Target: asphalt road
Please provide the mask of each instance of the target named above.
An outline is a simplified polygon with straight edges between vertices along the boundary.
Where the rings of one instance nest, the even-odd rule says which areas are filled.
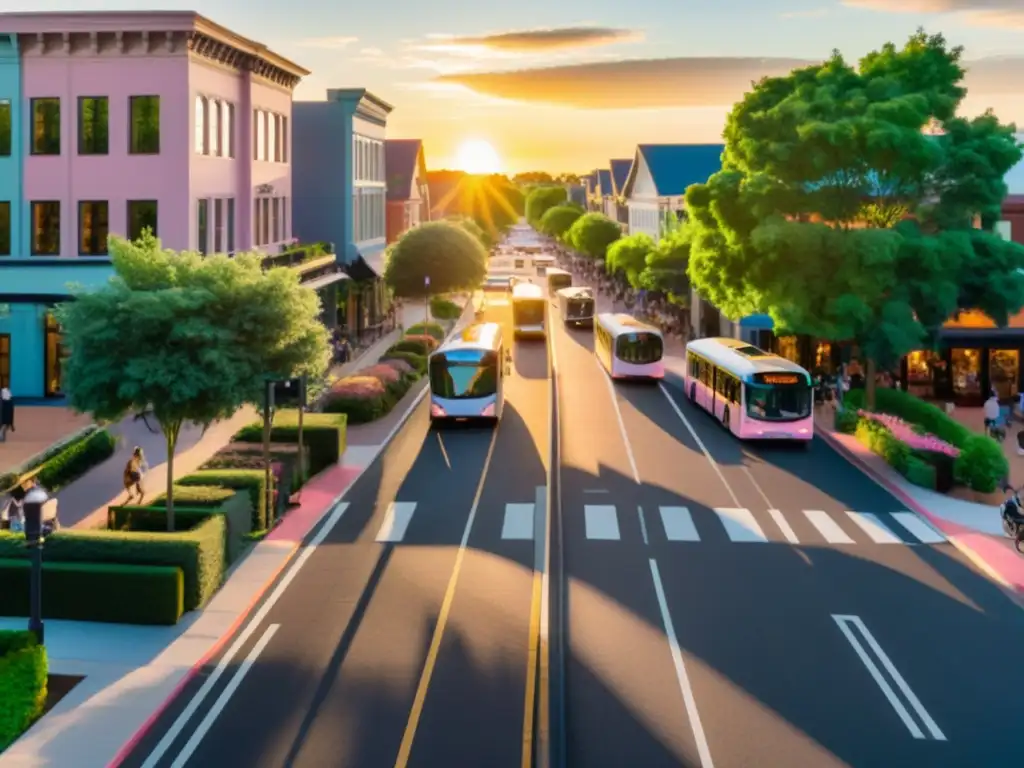
[[[534,501],[547,480],[550,408],[547,351],[544,343],[514,346],[514,372],[505,382],[506,407],[499,428],[429,430],[428,398],[345,496],[346,509],[237,657],[240,661],[264,641],[255,661],[237,677],[232,666],[182,728],[181,716],[214,669],[218,659],[182,693],[125,763],[125,767],[202,766],[377,768],[384,766],[519,766],[532,723],[533,702],[528,697],[530,628],[539,611],[534,585]],[[510,306],[492,305],[484,319],[511,323]]]
[[[1014,711],[1024,689],[1024,673],[1014,651],[1024,645],[1024,612],[951,546],[903,513],[900,503],[816,438],[809,449],[742,444],[684,398],[680,382],[670,375],[664,387],[610,382],[595,361],[589,331],[567,331],[555,321],[554,345],[561,417],[561,495],[567,604],[566,715],[567,765],[572,768],[690,766],[733,768],[744,766],[1019,766],[1018,736],[997,713]]]

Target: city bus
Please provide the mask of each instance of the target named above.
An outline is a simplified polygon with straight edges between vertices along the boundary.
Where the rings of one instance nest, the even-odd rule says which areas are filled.
[[[595,343],[595,355],[613,379],[648,379],[656,380],[664,378],[664,344],[661,331],[627,314],[619,313],[601,313],[594,323]]]
[[[562,289],[572,287],[572,274],[564,270],[554,267],[549,267],[545,270],[549,296],[554,297],[556,293]]]
[[[500,324],[491,322],[471,325],[451,340],[434,351],[428,359],[428,379],[430,391],[430,423],[436,426],[448,421],[485,420],[495,425],[503,413],[503,380],[508,371]]]
[[[539,286],[528,282],[517,282],[513,288],[512,299],[512,309],[514,333],[516,338],[525,338],[529,337],[540,338],[545,338],[546,302],[543,289]]]
[[[541,255],[532,257],[532,265],[538,277],[544,277],[548,268],[554,268],[556,263],[555,257],[547,255]]]
[[[728,338],[706,338],[688,342],[686,350],[685,393],[691,401],[708,412],[727,429],[740,439],[778,439],[810,442],[813,437],[813,397],[812,378],[806,370],[791,361],[739,340]]]
[[[594,323],[595,302],[592,289],[588,287],[569,287],[557,291],[557,298],[560,312],[563,322],[567,326],[583,327],[592,328]]]

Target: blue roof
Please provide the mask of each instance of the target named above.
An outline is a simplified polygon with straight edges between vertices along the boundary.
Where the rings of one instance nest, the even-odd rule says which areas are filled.
[[[614,194],[621,195],[624,188],[633,162],[633,159],[614,159],[610,161],[610,168],[613,184]]]
[[[690,185],[705,183],[711,175],[721,170],[721,156],[724,150],[724,144],[638,144],[638,153],[642,155],[651,173],[659,196],[682,196]],[[635,178],[635,171],[631,171],[630,178],[631,183]]]
[[[602,195],[608,195],[613,194],[611,174],[609,170],[605,169],[601,169],[597,171],[598,177],[598,181]]]

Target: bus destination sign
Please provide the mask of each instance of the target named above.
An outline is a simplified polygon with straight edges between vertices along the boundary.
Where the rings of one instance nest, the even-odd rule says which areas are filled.
[[[802,378],[797,374],[789,374],[774,373],[770,374],[763,374],[759,377],[762,383],[770,385],[791,385],[801,383]]]

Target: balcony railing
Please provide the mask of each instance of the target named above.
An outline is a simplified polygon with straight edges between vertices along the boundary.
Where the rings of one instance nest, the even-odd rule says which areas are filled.
[[[302,284],[309,284],[320,280],[326,276],[341,273],[343,269],[337,262],[332,245],[328,243],[293,244],[275,254],[267,254],[262,261],[265,270],[281,267],[293,269],[300,274],[300,280]]]

